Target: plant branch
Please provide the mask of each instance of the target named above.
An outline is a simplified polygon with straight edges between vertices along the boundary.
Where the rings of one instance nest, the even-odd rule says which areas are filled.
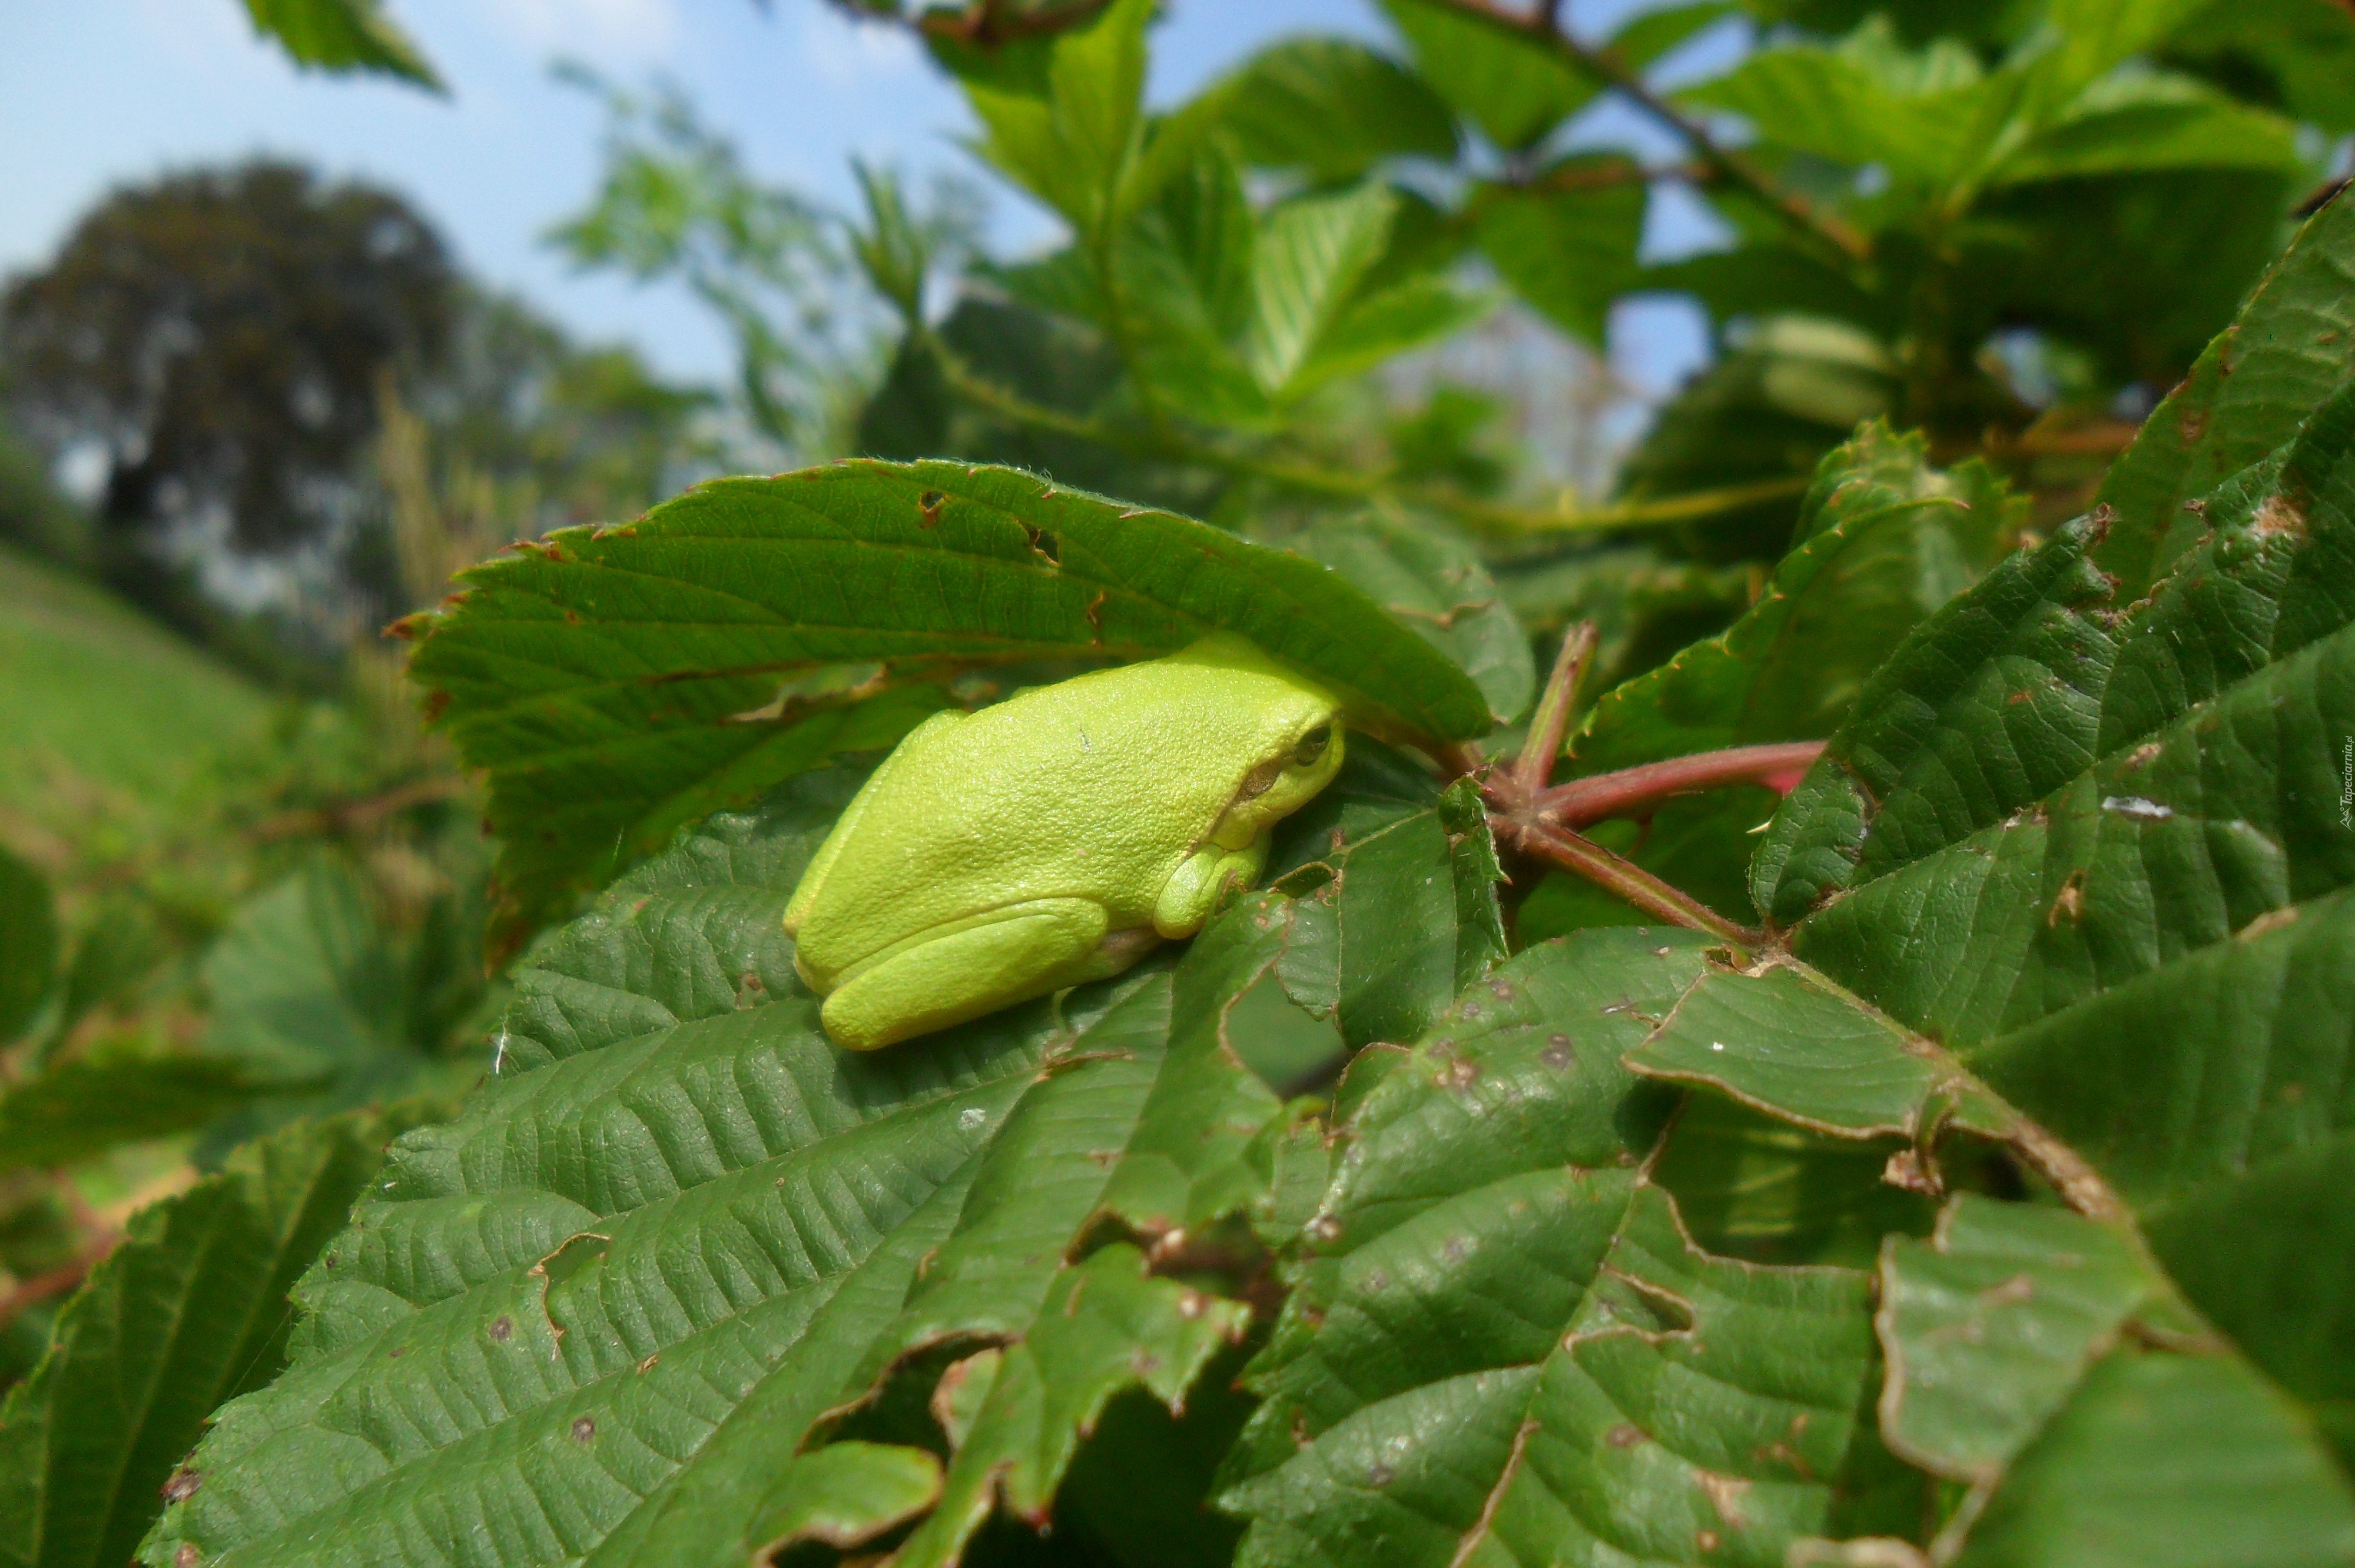
[[[1070,436],[1137,456],[1196,464],[1238,476],[1255,478],[1298,492],[1348,501],[1387,497],[1437,512],[1479,533],[1520,536],[1601,532],[1690,522],[1759,503],[1801,494],[1811,481],[1805,476],[1774,479],[1655,499],[1584,509],[1518,507],[1483,501],[1442,486],[1393,483],[1383,471],[1336,470],[1240,453],[1188,439],[1170,429],[1136,429],[1042,405],[975,373],[932,330],[923,334],[952,392],[975,406],[1014,422]]]
[[[1708,932],[1749,948],[1762,946],[1764,935],[1734,923],[1651,873],[1573,832],[1553,825],[1492,812],[1491,829],[1526,853],[1550,862],[1592,883],[1664,923]]]
[[[1529,802],[1538,818],[1576,829],[1612,817],[1641,815],[1672,797],[1736,783],[1764,783],[1778,776],[1804,770],[1813,765],[1827,743],[1809,741],[1735,747],[1697,754],[1581,779],[1536,792]]]
[[[1715,178],[1744,190],[1805,236],[1832,248],[1849,262],[1864,262],[1871,258],[1870,239],[1851,226],[1779,185],[1746,155],[1718,142],[1706,126],[1671,104],[1645,82],[1640,73],[1608,50],[1585,45],[1557,27],[1557,7],[1541,0],[1534,13],[1520,13],[1493,0],[1435,0],[1460,14],[1546,47],[1592,78],[1620,93],[1686,143],[1697,161]]]
[[[1512,781],[1519,802],[1537,800],[1549,784],[1566,734],[1576,688],[1597,645],[1598,634],[1593,622],[1579,622],[1565,636],[1557,660],[1531,719],[1529,732],[1513,769]]]

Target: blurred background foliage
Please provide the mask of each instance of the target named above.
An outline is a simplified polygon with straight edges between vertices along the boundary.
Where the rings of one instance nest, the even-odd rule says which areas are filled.
[[[1934,464],[1979,460],[2027,505],[1999,508],[2009,544],[2083,509],[2095,479],[2349,164],[2355,122],[2355,14],[2329,0],[1714,0],[1646,8],[1606,33],[1552,1],[1376,0],[1386,43],[1305,36],[1263,49],[1183,102],[1146,105],[1153,0],[979,0],[954,9],[858,0],[873,25],[911,28],[967,93],[975,124],[969,175],[916,191],[888,169],[860,169],[856,211],[764,181],[697,111],[690,85],[570,78],[607,111],[602,176],[548,240],[581,267],[688,289],[728,329],[737,365],[728,386],[671,385],[626,345],[579,344],[525,301],[486,291],[400,196],[275,160],[182,171],[106,195],[43,267],[8,281],[0,311],[0,1381],[38,1356],[50,1315],[141,1203],[189,1184],[240,1139],[297,1117],[465,1088],[497,991],[481,941],[491,859],[478,792],[416,709],[377,630],[438,599],[456,569],[559,524],[625,519],[705,475],[858,454],[1006,461],[1309,551],[1375,589],[1476,672],[1508,720],[1532,694],[1519,641],[1542,668],[1571,621],[1599,628],[1586,699],[1723,629],[1758,597],[1790,541],[1816,462],[1869,418],[1923,432]],[[367,0],[247,0],[251,18],[309,67],[379,71],[437,90],[430,61]],[[1772,805],[1758,798],[1610,828],[1611,841],[1712,902],[1738,902],[1745,821]],[[1658,293],[1698,301],[1711,325],[1711,363],[1656,407],[1615,378],[1605,349],[1614,310]],[[1602,894],[1557,880],[1523,891],[1523,937],[1625,916]],[[1030,203],[1060,238],[1020,255],[993,250],[985,213],[997,200]],[[1714,238],[1699,252],[1664,257],[1653,242],[1670,207]]]

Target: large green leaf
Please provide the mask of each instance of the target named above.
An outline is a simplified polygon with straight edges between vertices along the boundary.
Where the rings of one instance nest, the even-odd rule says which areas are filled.
[[[2310,416],[2294,441],[2193,501],[2203,534],[2132,604],[2090,562],[2103,523],[2084,519],[2009,560],[1915,632],[1872,681],[1815,769],[1780,812],[1754,868],[1756,895],[1813,973],[1782,964],[1702,979],[1632,1061],[1838,1135],[1905,1137],[1933,1188],[1941,1136],[1956,1129],[2003,1141],[2087,1220],[1964,1201],[1929,1245],[1894,1244],[1883,1264],[1890,1442],[1934,1471],[1976,1484],[1962,1561],[2032,1563],[2077,1542],[2088,1561],[2204,1562],[2213,1542],[2235,1542],[2233,1561],[2339,1562],[2355,1533],[2355,1324],[2354,1098],[2344,1070],[2355,1026],[2350,917],[2355,845],[2345,819],[2347,747],[2355,715],[2355,391],[2342,389]],[[2143,1483],[2121,1434],[2141,1423],[2187,1444],[2163,1488]]]
[[[1707,964],[1693,935],[1636,928],[1584,933],[1528,950],[1477,986],[1412,1053],[1362,1064],[1382,1069],[1338,1127],[1347,1142],[1331,1186],[1304,1230],[1311,1260],[1252,1380],[1268,1396],[1238,1449],[1227,1505],[1253,1520],[1240,1558],[1246,1564],[1777,1562],[1792,1539],[1842,1525],[1901,1525],[1921,1508],[1921,1486],[1872,1444],[1870,1408],[1877,1376],[1864,1275],[1846,1268],[1778,1269],[1712,1258],[1698,1251],[1640,1164],[1670,1104],[1632,1086],[1617,1056]]]
[[[492,825],[504,841],[497,927],[512,944],[574,893],[656,847],[677,825],[841,754],[887,747],[944,700],[922,680],[962,668],[1060,660],[1118,661],[1173,651],[1214,630],[1231,630],[1343,691],[1367,721],[1408,736],[1473,736],[1490,722],[1480,692],[1451,662],[1326,567],[1203,524],[1073,492],[1021,471],[952,463],[856,461],[778,477],[714,481],[620,527],[570,529],[465,574],[458,600],[426,620],[411,666],[469,763],[490,770]]]
[[[1489,572],[1469,543],[1435,524],[1417,525],[1370,516],[1320,524],[1297,539],[1301,550],[1331,567],[1453,659],[1479,686],[1495,718],[1505,723],[1522,715],[1535,696],[1536,676],[1528,634],[1500,597]]]
[[[0,1410],[0,1560],[25,1568],[112,1568],[127,1561],[166,1500],[197,1492],[208,1478],[202,1468],[176,1468],[217,1404],[267,1382],[283,1365],[290,1317],[287,1290],[346,1220],[353,1203],[378,1168],[385,1142],[435,1113],[434,1107],[417,1103],[297,1125],[238,1150],[223,1171],[133,1217],[124,1237],[59,1313],[46,1359]]]
[[[2355,374],[2355,203],[2342,195],[2316,214],[2258,286],[2231,328],[2207,348],[2187,378],[2148,417],[2136,442],[2106,475],[2098,499],[2115,514],[2096,559],[2119,580],[2124,600],[2137,597],[2201,535],[2202,522],[2184,506],[2290,438],[2311,411]]]
[[[890,1051],[848,1056],[824,1038],[780,918],[805,858],[858,783],[839,769],[803,776],[748,814],[716,816],[611,889],[596,908],[534,951],[495,1044],[497,1074],[453,1122],[396,1145],[386,1177],[295,1293],[304,1311],[293,1367],[272,1387],[227,1407],[193,1462],[203,1488],[175,1504],[144,1550],[148,1562],[313,1563],[324,1542],[346,1563],[716,1563],[797,1532],[847,1543],[923,1504],[930,1489],[911,1445],[947,1457],[936,1506],[907,1546],[908,1561],[951,1562],[993,1508],[1043,1515],[1080,1438],[1124,1389],[1175,1403],[1248,1316],[1213,1287],[1157,1274],[1152,1251],[1265,1207],[1287,1129],[1276,1095],[1241,1061],[1252,998],[1359,1039],[1418,1033],[1500,952],[1492,857],[1477,819],[1372,743],[1276,846],[1287,888],[1246,898],[1178,956]],[[829,1435],[868,1445],[802,1475]],[[993,1356],[940,1383],[944,1357]]]

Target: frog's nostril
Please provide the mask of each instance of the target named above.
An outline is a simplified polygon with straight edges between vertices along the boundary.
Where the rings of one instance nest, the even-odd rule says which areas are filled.
[[[1294,765],[1304,768],[1311,766],[1318,760],[1330,744],[1332,732],[1328,724],[1319,726],[1306,733],[1297,743],[1293,757]]]

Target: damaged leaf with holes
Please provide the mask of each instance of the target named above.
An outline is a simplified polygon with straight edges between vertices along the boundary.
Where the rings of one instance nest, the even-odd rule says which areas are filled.
[[[285,1374],[224,1408],[191,1462],[204,1486],[170,1502],[143,1559],[300,1563],[327,1538],[365,1561],[460,1560],[487,1541],[506,1563],[604,1558],[694,1565],[811,1542],[846,1549],[894,1534],[902,1563],[954,1562],[996,1516],[1044,1524],[1085,1436],[1110,1421],[1152,1452],[1223,1438],[1239,1414],[1204,1371],[1233,1365],[1275,1261],[1260,1237],[1315,1165],[1270,1077],[1327,1078],[1349,1043],[1419,1033],[1503,952],[1493,853],[1466,789],[1444,797],[1406,760],[1373,743],[1277,843],[1281,885],[1238,902],[1192,942],[1120,978],[1017,1008],[898,1050],[847,1056],[825,1039],[780,921],[786,896],[858,777],[837,768],[805,773],[748,813],[716,815],[626,878],[528,960],[494,1044],[498,1070],[453,1122],[404,1138],[346,1230],[293,1290],[301,1314]],[[1171,1465],[1169,1510],[1197,1512],[1209,1476]],[[1421,898],[1413,926],[1388,928],[1400,900]]]

